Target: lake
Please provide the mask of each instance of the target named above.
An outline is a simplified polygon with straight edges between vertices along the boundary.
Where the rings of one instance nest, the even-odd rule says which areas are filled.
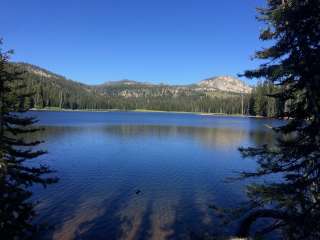
[[[38,215],[37,222],[45,222],[55,227],[40,238],[43,239],[188,239],[205,234],[225,234],[234,233],[235,227],[222,228],[213,210],[208,207],[211,203],[224,207],[236,206],[245,200],[244,182],[229,182],[225,180],[229,177],[235,176],[237,171],[256,169],[256,162],[252,159],[242,159],[237,149],[241,146],[259,145],[272,142],[274,138],[271,128],[266,127],[281,124],[275,120],[236,117],[210,116],[191,114],[123,112],[34,112],[29,113],[39,119],[39,125],[44,126],[46,130],[35,135],[46,142],[40,147],[50,152],[38,160],[49,165],[56,171],[55,175],[60,178],[60,182],[45,189],[34,187],[34,199],[41,201],[37,207]]]

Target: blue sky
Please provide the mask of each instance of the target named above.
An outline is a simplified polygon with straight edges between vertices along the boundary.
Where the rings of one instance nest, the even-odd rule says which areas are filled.
[[[1,0],[0,31],[0,36],[4,38],[5,48],[11,48],[15,50],[14,61],[22,61],[34,64],[74,80],[90,84],[96,84],[111,80],[129,79],[159,83],[182,84],[193,83],[208,77],[220,75],[236,75],[244,70],[256,67],[259,63],[250,59],[254,52],[263,45],[257,37],[263,25],[255,20],[256,8],[265,4],[263,0],[228,0],[224,1],[208,0],[44,0]]]

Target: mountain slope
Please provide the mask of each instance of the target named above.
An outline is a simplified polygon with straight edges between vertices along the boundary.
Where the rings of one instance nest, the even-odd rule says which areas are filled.
[[[27,91],[36,93],[33,99],[31,99],[31,104],[35,107],[41,108],[43,107],[50,106],[68,108],[77,108],[81,105],[85,108],[97,108],[98,106],[102,107],[105,100],[103,96],[95,93],[93,89],[89,86],[78,82],[67,79],[60,75],[51,72],[39,67],[30,64],[22,63],[13,63],[13,66],[24,72],[24,78],[26,82],[27,87]]]
[[[244,100],[244,106],[248,101],[248,94],[252,89],[239,80],[231,77],[218,77],[201,81],[197,84],[187,85],[176,85],[154,84],[130,80],[112,81],[97,85],[89,85],[70,80],[62,76],[33,65],[24,63],[11,63],[15,66],[25,72],[24,76],[27,86],[27,90],[35,92],[35,96],[30,99],[30,106],[37,108],[52,107],[78,109],[146,109],[172,111],[216,112],[231,113],[241,113],[241,102],[243,98],[240,94],[245,93]]]

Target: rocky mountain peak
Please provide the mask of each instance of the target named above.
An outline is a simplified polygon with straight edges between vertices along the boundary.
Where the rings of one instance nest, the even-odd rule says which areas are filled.
[[[245,83],[239,79],[231,76],[218,76],[220,77],[215,77],[206,79],[199,82],[198,85],[202,88],[219,90],[228,92],[245,93],[250,93],[253,89]]]

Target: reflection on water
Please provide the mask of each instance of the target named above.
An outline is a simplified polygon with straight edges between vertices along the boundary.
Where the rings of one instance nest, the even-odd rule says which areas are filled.
[[[52,118],[56,117],[50,113],[50,119],[43,112],[39,115],[42,125],[47,125],[46,130],[36,135],[47,142],[42,147],[48,149],[49,154],[41,160],[50,165],[58,171],[60,182],[44,191],[38,188],[34,189],[36,199],[41,201],[38,207],[39,213],[38,221],[45,221],[54,226],[53,230],[41,237],[41,239],[190,239],[195,235],[207,233],[220,235],[233,232],[233,228],[225,229],[219,227],[218,222],[208,205],[214,202],[223,206],[233,206],[244,199],[243,183],[228,184],[224,181],[226,177],[233,176],[233,171],[254,169],[255,161],[241,159],[237,148],[242,145],[263,144],[272,142],[274,137],[270,131],[263,126],[264,121],[241,118],[212,118],[197,116],[156,115],[159,122],[145,114],[132,116],[129,112],[118,115],[98,115],[98,120],[84,112],[86,121],[80,123],[67,113],[69,125],[53,124]],[[106,119],[105,124],[101,124],[102,119]],[[100,124],[92,124],[97,120]],[[138,189],[141,194],[136,194]]]
[[[104,132],[109,135],[112,135],[116,137],[131,138],[151,137],[164,138],[176,136],[180,135],[182,137],[190,138],[194,139],[205,146],[213,148],[215,147],[224,148],[232,148],[235,146],[240,146],[249,137],[252,142],[257,145],[261,145],[267,143],[272,143],[274,140],[274,134],[270,132],[256,130],[254,131],[250,131],[243,129],[221,128],[196,127],[188,126],[174,126],[152,125],[111,125],[113,126],[95,127],[88,128],[84,127],[60,127],[44,126],[46,131],[39,132],[34,136],[38,139],[59,138],[66,134],[76,134],[81,131],[100,132]]]
[[[241,141],[246,137],[247,133],[242,129],[237,130],[233,129],[223,128],[206,128],[202,127],[180,126],[164,126],[132,125],[123,125],[119,126],[114,126],[106,127],[105,130],[108,134],[112,134],[126,138],[131,137],[131,138],[155,136],[159,138],[166,138],[168,137],[179,136],[187,138],[191,138],[196,140],[208,147],[215,147],[228,148],[237,144],[241,144]]]

